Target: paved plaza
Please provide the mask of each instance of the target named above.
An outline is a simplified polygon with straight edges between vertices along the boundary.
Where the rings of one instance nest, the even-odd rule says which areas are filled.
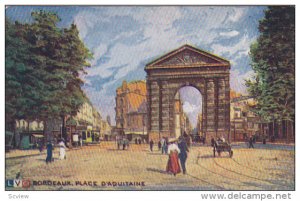
[[[58,160],[58,149],[56,148],[54,152],[54,162],[50,164],[45,163],[46,154],[45,149],[41,155],[38,150],[14,150],[6,154],[6,179],[14,179],[19,172],[21,179],[29,179],[32,183],[34,180],[36,185],[31,184],[29,190],[294,190],[295,188],[295,153],[293,145],[268,145],[256,144],[256,149],[249,149],[243,144],[233,146],[233,158],[228,158],[228,153],[224,153],[219,157],[213,158],[212,147],[204,146],[193,146],[190,151],[187,162],[187,175],[179,174],[174,176],[165,172],[168,156],[161,154],[156,145],[153,152],[149,151],[148,145],[131,145],[128,150],[117,150],[116,146],[114,142],[104,142],[99,145],[86,146],[77,149],[67,150],[67,160]],[[25,190],[21,188],[5,188],[8,190]]]

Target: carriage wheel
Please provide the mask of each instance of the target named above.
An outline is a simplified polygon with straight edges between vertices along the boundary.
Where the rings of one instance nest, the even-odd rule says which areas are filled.
[[[232,158],[233,155],[233,151],[231,149],[229,153],[230,158]]]

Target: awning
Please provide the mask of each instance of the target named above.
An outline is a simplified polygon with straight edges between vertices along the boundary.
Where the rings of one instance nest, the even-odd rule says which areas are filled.
[[[37,138],[44,138],[44,135],[34,134],[31,135]]]

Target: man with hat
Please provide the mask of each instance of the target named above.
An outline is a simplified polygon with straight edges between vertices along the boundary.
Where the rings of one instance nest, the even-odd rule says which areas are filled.
[[[51,164],[52,160],[53,152],[52,153],[53,147],[52,143],[49,139],[48,142],[46,146],[47,148],[47,154],[46,161],[47,165],[49,161]]]
[[[179,156],[180,161],[183,172],[183,174],[186,174],[186,164],[187,156],[187,152],[189,152],[189,150],[187,144],[185,140],[181,135],[179,138],[179,140],[178,147],[180,151]]]

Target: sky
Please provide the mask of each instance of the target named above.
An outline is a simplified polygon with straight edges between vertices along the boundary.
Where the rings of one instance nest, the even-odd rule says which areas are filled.
[[[146,74],[144,70],[145,65],[153,59],[185,44],[189,44],[225,58],[231,62],[230,86],[234,90],[241,93],[247,94],[244,80],[253,76],[250,64],[249,52],[251,44],[255,41],[259,34],[258,27],[259,20],[264,17],[265,6],[47,6],[9,6],[6,10],[6,17],[14,21],[27,22],[32,22],[30,12],[37,10],[50,10],[55,12],[61,17],[60,27],[69,27],[71,23],[75,23],[79,30],[80,37],[95,57],[90,61],[92,66],[82,78],[85,82],[83,89],[95,107],[106,120],[106,115],[110,115],[114,125],[115,111],[115,100],[116,88],[120,86],[123,80],[145,80]],[[184,99],[184,107],[190,117],[201,108],[201,99],[194,98],[193,90],[180,90],[181,95]],[[192,120],[193,125],[197,120]]]

